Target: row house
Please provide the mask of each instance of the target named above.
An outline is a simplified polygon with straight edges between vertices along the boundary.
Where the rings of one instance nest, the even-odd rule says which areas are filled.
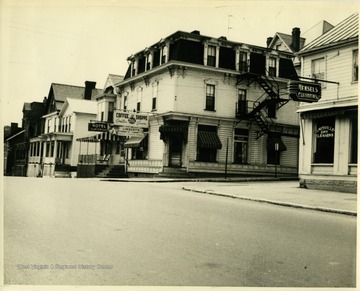
[[[297,74],[293,64],[294,53],[230,41],[223,37],[215,38],[201,35],[199,31],[188,32],[178,31],[159,42],[129,57],[129,67],[123,80],[114,84],[111,96],[104,95],[98,103],[103,102],[100,117],[106,116],[107,109],[114,105],[113,122],[110,122],[111,132],[120,136],[127,136],[117,117],[124,116],[134,123],[140,118],[148,121],[136,135],[124,139],[120,148],[124,148],[127,174],[131,176],[167,174],[188,175],[217,175],[221,174],[238,175],[272,175],[277,172],[283,175],[297,175],[298,161],[299,119],[296,113],[297,102],[290,100],[287,91],[287,84],[290,79],[297,80]]]
[[[79,153],[81,154],[80,144],[76,142],[77,135],[89,134],[88,129],[88,124],[91,119],[96,119],[97,113],[97,108],[96,97],[103,91],[95,88],[96,82],[85,81],[85,87],[68,85],[53,83],[50,88],[48,96],[45,100],[44,110],[42,116],[43,127],[41,134],[30,139],[29,150],[29,157],[27,167],[27,176],[32,177],[36,177],[41,176],[45,177],[66,176],[75,175],[77,166]]]
[[[22,124],[21,128],[17,128],[17,124],[11,123],[11,136],[6,139],[4,145],[4,159],[6,162],[4,169],[4,175],[22,176],[26,176],[28,162],[29,158],[28,154],[29,150],[29,140],[42,132],[42,117],[44,110],[44,102],[33,102],[31,103],[24,103],[22,113],[23,113]]]
[[[300,157],[299,174],[302,186],[312,188],[351,192],[356,192],[357,182],[358,114],[358,13],[354,13],[327,32],[304,47],[298,54],[301,59],[302,66],[301,71],[302,76],[315,79],[321,84],[322,97],[317,103],[301,103],[298,110],[301,117]]]

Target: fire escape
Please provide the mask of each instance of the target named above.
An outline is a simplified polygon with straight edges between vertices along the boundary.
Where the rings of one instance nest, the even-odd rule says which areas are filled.
[[[237,84],[246,81],[248,86],[255,82],[263,89],[264,93],[255,101],[244,101],[242,105],[240,100],[237,107],[236,117],[242,120],[248,120],[251,122],[255,121],[260,129],[257,133],[257,139],[266,134],[275,134],[279,136],[286,136],[299,138],[299,128],[282,125],[274,122],[269,111],[274,110],[278,110],[290,101],[288,94],[280,94],[281,90],[287,88],[280,88],[279,84],[273,77],[249,72],[246,72],[238,76]],[[286,95],[286,98],[281,97],[282,95]]]

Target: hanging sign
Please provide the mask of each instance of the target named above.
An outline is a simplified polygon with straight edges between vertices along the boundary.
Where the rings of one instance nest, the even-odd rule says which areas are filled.
[[[288,83],[288,91],[290,98],[294,100],[294,101],[307,102],[317,102],[321,97],[321,84],[312,82],[298,81],[290,80]]]
[[[128,112],[129,111],[119,110],[114,110],[114,125],[123,126],[133,127],[142,128],[148,128],[149,121],[149,117],[148,113]]]
[[[91,122],[89,123],[88,124],[88,131],[91,131],[104,132],[108,131],[108,125],[107,123],[97,122]]]

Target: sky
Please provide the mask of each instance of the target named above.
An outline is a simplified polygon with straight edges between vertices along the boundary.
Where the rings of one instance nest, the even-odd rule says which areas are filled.
[[[153,0],[149,1],[103,0],[0,0],[0,95],[1,121],[3,125],[8,125],[12,122],[17,122],[21,126],[23,102],[40,102],[48,95],[51,83],[57,83],[80,86],[84,86],[86,80],[97,82],[97,88],[103,89],[108,74],[125,75],[128,66],[127,57],[152,45],[179,30],[190,32],[197,29],[204,35],[214,37],[226,36],[228,40],[257,45],[266,46],[266,38],[274,36],[276,32],[291,33],[293,27],[299,27],[303,36],[310,35],[321,21],[325,20],[334,25],[359,10],[359,1],[263,1],[221,0],[180,0],[165,1]]]

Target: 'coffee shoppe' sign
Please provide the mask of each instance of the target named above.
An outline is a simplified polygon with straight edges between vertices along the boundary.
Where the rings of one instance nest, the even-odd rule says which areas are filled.
[[[130,112],[122,110],[115,110],[114,113],[114,125],[132,127],[144,128],[148,128],[149,120],[149,115],[146,113]]]
[[[321,97],[321,84],[312,82],[298,81],[296,81],[292,80],[288,82],[288,90],[290,98],[294,100],[294,101],[307,102],[317,102]]]

